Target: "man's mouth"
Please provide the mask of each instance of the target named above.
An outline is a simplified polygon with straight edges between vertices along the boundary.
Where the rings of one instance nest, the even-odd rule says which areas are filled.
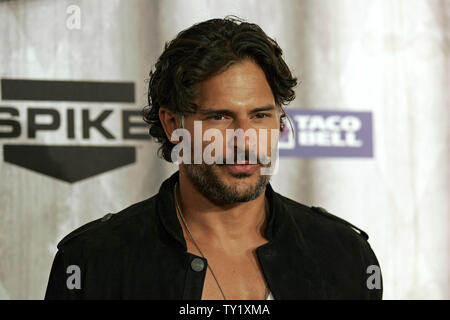
[[[249,164],[249,161],[245,161],[245,163],[243,164],[227,164],[225,165],[227,169],[234,173],[252,173],[259,168],[259,164]]]

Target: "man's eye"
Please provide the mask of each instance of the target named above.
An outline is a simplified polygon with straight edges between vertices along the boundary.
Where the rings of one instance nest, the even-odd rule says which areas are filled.
[[[266,113],[258,113],[254,116],[257,118],[261,119],[263,118],[270,117],[270,114]]]
[[[224,119],[226,117],[223,115],[217,114],[219,115],[215,115],[208,118],[211,119],[219,121]]]

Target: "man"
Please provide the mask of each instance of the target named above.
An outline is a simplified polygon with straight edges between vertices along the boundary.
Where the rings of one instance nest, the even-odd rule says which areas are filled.
[[[284,112],[281,106],[293,100],[296,81],[283,59],[280,47],[256,25],[229,18],[205,21],[182,32],[166,46],[150,76],[149,89],[149,106],[144,109],[144,119],[150,126],[150,133],[161,145],[160,152],[165,160],[179,164],[179,170],[162,184],[157,194],[114,215],[110,214],[85,225],[66,236],[59,244],[52,268],[46,295],[47,299],[331,299],[382,299],[381,274],[371,280],[369,270],[379,271],[378,261],[367,240],[367,234],[345,221],[330,214],[321,208],[304,206],[275,192],[269,182],[271,176],[262,169],[274,168],[273,145],[278,136],[263,139],[261,131],[284,131]],[[208,146],[211,140],[220,142],[206,160]],[[200,162],[194,155],[199,152],[202,157]],[[257,135],[244,135],[240,134],[252,131]],[[227,136],[230,130],[239,134]],[[176,148],[182,145],[193,148]],[[204,139],[207,132],[211,139]]]

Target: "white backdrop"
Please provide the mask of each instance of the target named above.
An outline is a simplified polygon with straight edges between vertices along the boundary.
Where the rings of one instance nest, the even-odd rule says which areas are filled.
[[[373,115],[374,158],[282,158],[279,172],[271,181],[276,191],[307,205],[321,206],[365,230],[382,267],[385,299],[450,299],[449,196],[449,143],[450,1],[388,0],[370,1],[348,0],[223,1],[191,0],[138,1],[112,0],[81,1],[49,0],[21,1],[0,1],[0,78],[64,80],[129,81],[136,83],[136,102],[120,108],[140,109],[145,105],[148,73],[166,42],[181,30],[206,19],[232,14],[258,24],[283,47],[287,63],[302,82],[296,91],[297,97],[288,108],[329,110],[371,111]],[[143,140],[108,140],[94,133],[90,139],[68,140],[63,133],[43,132],[32,140],[23,133],[19,138],[0,139],[0,145],[9,144],[125,145],[136,146],[136,163],[71,184],[4,162],[3,147],[0,152],[0,299],[39,299],[43,298],[57,242],[71,230],[108,212],[114,212],[156,193],[160,184],[176,167],[156,157],[157,144]],[[2,100],[0,106],[13,106],[20,111],[19,122],[26,128],[26,107],[32,107],[78,108],[84,104],[70,102],[56,103]],[[80,9],[80,29],[69,29],[66,24],[71,15],[65,11],[72,4]],[[114,115],[104,124],[112,130],[118,130]],[[92,110],[103,108],[103,104],[88,104]]]

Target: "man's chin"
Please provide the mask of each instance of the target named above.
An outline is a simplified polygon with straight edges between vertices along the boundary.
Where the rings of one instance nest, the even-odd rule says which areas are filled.
[[[261,166],[257,166],[256,170],[249,172],[239,172],[237,173],[229,169],[226,164],[213,164],[211,165],[192,165],[186,166],[187,173],[194,184],[201,192],[209,198],[220,202],[229,204],[239,202],[246,202],[255,199],[263,190],[268,181],[265,177],[261,176],[259,170]]]

